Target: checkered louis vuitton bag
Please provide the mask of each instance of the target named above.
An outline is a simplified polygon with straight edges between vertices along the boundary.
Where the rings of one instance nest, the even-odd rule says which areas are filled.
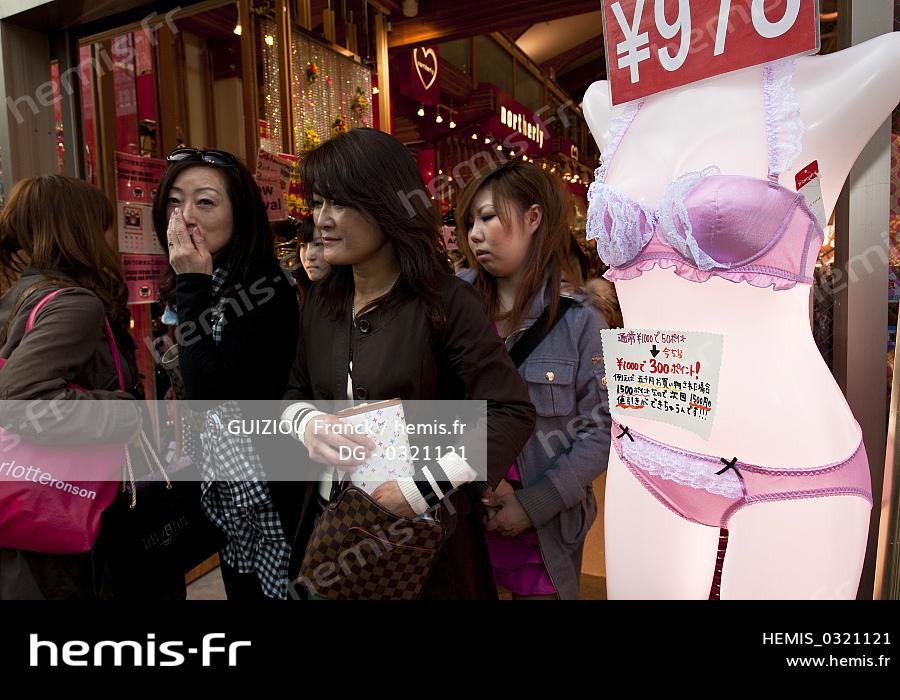
[[[362,490],[344,483],[321,515],[308,544],[300,571],[299,582],[312,594],[336,600],[410,600],[418,598],[429,577],[444,539],[444,529],[439,521],[432,519],[411,519],[400,518],[378,504]]]

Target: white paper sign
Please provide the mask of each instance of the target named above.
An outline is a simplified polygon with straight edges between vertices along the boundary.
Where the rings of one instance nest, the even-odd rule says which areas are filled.
[[[604,358],[611,413],[625,424],[634,416],[680,426],[708,440],[714,422],[724,339],[721,334],[698,332],[625,329],[601,330]]]
[[[167,255],[166,251],[161,247],[155,233],[152,218],[152,207],[146,205],[129,203],[120,201],[117,205],[118,213],[118,236],[119,252],[123,254]]]

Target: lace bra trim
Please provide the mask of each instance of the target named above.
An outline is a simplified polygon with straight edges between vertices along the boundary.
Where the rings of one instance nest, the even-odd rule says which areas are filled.
[[[765,77],[764,88],[766,115],[769,169],[770,176],[776,177],[787,171],[802,153],[802,142],[806,127],[800,115],[800,108],[793,85],[795,62],[794,58],[788,58],[767,64],[764,69]]]

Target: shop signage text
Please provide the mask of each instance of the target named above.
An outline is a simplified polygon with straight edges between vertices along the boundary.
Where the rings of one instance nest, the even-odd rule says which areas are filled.
[[[413,60],[417,75],[423,87],[426,91],[431,88],[438,76],[438,63],[437,56],[434,49],[426,47],[417,48],[413,52]]]
[[[604,3],[604,35],[607,67],[613,106],[715,76],[794,55],[817,52],[819,48],[819,0],[618,0]]]
[[[500,118],[502,123],[509,128],[521,134],[536,144],[539,149],[543,148],[544,140],[544,129],[536,122],[528,119],[526,113],[522,111],[509,109],[505,106],[501,105],[500,110]]]
[[[441,82],[439,74],[439,49],[437,45],[426,46],[422,45],[406,51],[401,54],[402,58],[399,63],[397,73],[397,80],[400,93],[423,105],[435,105],[440,104],[441,89]]]

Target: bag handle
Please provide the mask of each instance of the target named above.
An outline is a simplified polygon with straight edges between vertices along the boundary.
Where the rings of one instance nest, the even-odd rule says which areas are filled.
[[[167,490],[172,490],[173,486],[166,470],[159,459],[153,446],[143,429],[141,429],[138,439],[138,445],[151,468],[155,465],[165,482]],[[134,445],[126,445],[125,454],[125,474],[123,474],[122,492],[127,494],[130,485],[130,500],[129,509],[133,511],[137,508],[137,489],[135,476],[129,448]]]
[[[109,321],[104,314],[104,322],[109,348],[112,356],[118,379],[119,391],[126,391],[124,377],[118,350]],[[64,289],[57,289],[40,300],[32,310],[26,323],[25,334],[29,332],[35,324],[37,316],[46,304],[61,293]]]

